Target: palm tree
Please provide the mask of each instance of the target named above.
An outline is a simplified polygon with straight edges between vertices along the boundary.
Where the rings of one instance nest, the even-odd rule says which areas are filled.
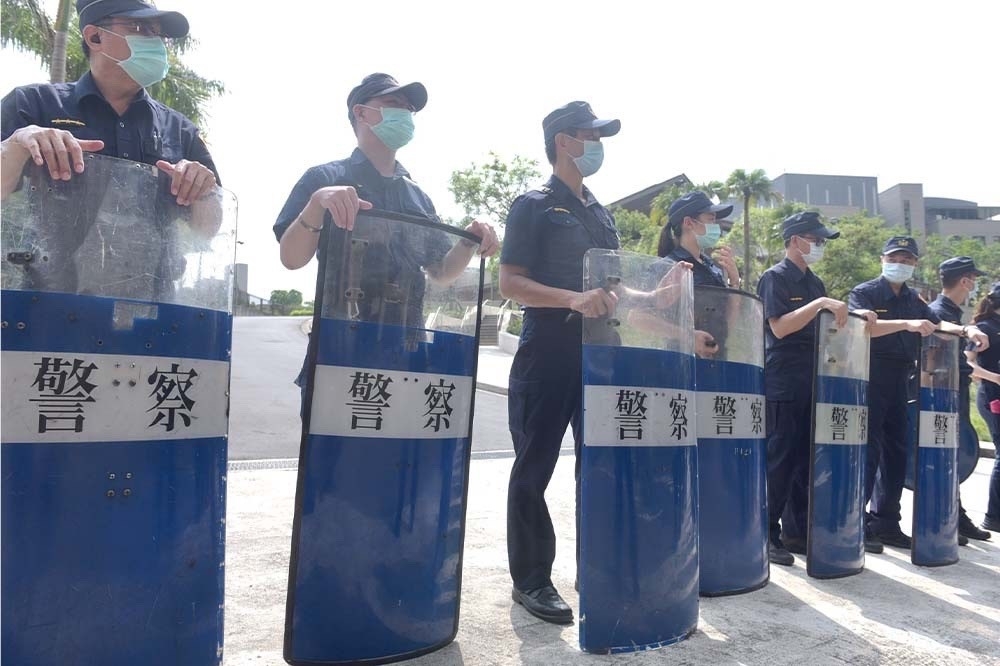
[[[36,56],[50,72],[50,82],[55,83],[77,79],[85,73],[89,66],[79,41],[70,42],[68,35],[70,23],[75,23],[77,14],[71,0],[60,0],[55,22],[51,21],[40,5],[39,0],[1,0],[0,4],[3,20],[0,24],[0,47],[7,47]],[[152,97],[185,115],[196,125],[201,125],[204,115],[204,105],[210,99],[225,92],[223,82],[201,78],[181,62],[181,56],[194,42],[189,38],[178,40],[170,40],[167,44],[170,61],[170,72],[165,80],[151,87],[148,91]]]
[[[726,187],[730,196],[741,196],[743,201],[744,261],[744,270],[745,274],[743,282],[745,290],[749,291],[753,289],[751,254],[750,215],[751,201],[764,202],[775,200],[780,200],[780,195],[772,191],[772,184],[763,169],[756,169],[748,173],[742,169],[732,171],[726,182]]]

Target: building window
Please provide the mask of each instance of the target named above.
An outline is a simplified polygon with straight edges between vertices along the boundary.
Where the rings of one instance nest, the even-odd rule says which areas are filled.
[[[910,202],[907,200],[903,200],[903,217],[904,225],[908,235],[912,232],[911,225],[911,215]]]

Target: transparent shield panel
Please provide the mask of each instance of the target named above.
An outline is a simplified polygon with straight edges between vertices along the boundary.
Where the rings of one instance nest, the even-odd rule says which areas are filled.
[[[479,294],[481,279],[481,262],[467,234],[456,228],[405,216],[375,211],[363,211],[358,217],[354,230],[350,232],[334,227],[325,232],[323,288],[321,317],[364,322],[475,336],[479,313]]]
[[[763,308],[761,300],[748,293],[724,288],[697,286],[694,290],[694,303],[695,353],[700,357],[726,362],[736,362],[760,367],[764,366],[763,321]]]
[[[594,248],[586,252],[584,264],[585,289],[602,288],[617,295],[617,305],[613,311],[602,317],[583,319],[583,343],[619,346],[673,351],[693,355],[695,347],[693,328],[693,284],[691,271],[669,260],[623,251]]]
[[[840,377],[867,381],[869,376],[869,336],[865,330],[866,320],[861,316],[849,315],[846,325],[842,328],[836,327],[834,315],[830,311],[822,310],[817,318],[818,360],[816,370],[818,376]]]
[[[958,362],[961,339],[957,336],[949,333],[938,332],[922,339],[920,385],[922,389],[957,391],[959,374]]]
[[[170,177],[150,165],[98,155],[85,155],[85,171],[68,181],[53,181],[44,167],[27,164],[18,189],[2,202],[0,281],[3,289],[69,293],[160,303],[174,303],[231,312],[237,207],[234,195],[220,187],[189,206],[179,206],[170,191]]]

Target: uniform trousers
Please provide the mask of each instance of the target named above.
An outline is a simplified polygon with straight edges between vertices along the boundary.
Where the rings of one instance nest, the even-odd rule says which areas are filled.
[[[544,495],[558,459],[562,440],[568,425],[573,429],[576,458],[576,528],[579,535],[579,460],[582,432],[582,338],[579,316],[569,316],[569,310],[549,310],[538,312],[527,310],[520,342],[511,367],[508,394],[508,415],[515,456],[508,487],[507,520],[507,540],[510,572],[515,588],[525,591],[551,584],[551,572],[556,550],[555,534]]]

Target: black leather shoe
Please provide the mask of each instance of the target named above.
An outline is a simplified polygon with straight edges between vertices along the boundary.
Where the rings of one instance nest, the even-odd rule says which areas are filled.
[[[785,566],[790,566],[794,564],[795,558],[783,545],[771,542],[769,545],[768,555],[770,563]]]
[[[984,529],[981,529],[975,525],[967,515],[962,515],[959,521],[959,535],[968,539],[983,540],[989,540],[991,536],[990,532]],[[963,545],[960,538],[960,545]]]
[[[573,622],[573,612],[551,584],[537,589],[522,591],[515,588],[512,591],[512,600],[523,606],[529,613],[547,622],[558,624],[569,624]]]
[[[967,546],[969,542],[969,539],[965,536],[959,533],[958,538],[958,545],[961,546]]]
[[[876,554],[880,554],[884,552],[884,547],[882,541],[873,533],[866,528],[864,536],[864,549],[866,553]]]
[[[910,549],[912,546],[912,542],[911,538],[900,531],[896,532],[880,533],[877,536],[880,541],[885,545],[903,549]]]
[[[1000,519],[994,519],[987,516],[982,523],[980,527],[984,530],[988,530],[994,532],[1000,532]]]
[[[807,555],[807,543],[805,538],[790,538],[782,537],[781,542],[786,550],[794,554]]]

